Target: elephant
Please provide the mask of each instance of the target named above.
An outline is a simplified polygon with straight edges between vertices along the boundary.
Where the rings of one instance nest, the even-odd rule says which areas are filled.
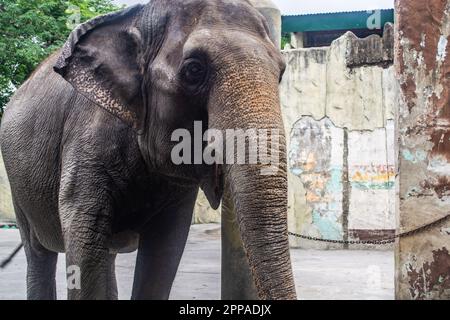
[[[245,251],[259,298],[273,300],[296,299],[287,232],[287,158],[278,87],[286,66],[279,49],[274,46],[265,17],[247,0],[153,0],[146,4],[137,5],[87,21],[72,31],[65,45],[45,60],[17,91],[5,109],[0,131],[1,149],[10,183],[16,216],[27,260],[27,299],[56,299],[55,274],[58,253],[66,253],[66,266],[79,271],[79,283],[68,287],[68,298],[76,300],[95,299],[118,299],[114,265],[117,254],[137,251],[131,299],[168,299],[187,239],[197,195],[201,187],[213,208],[219,206],[225,190],[229,190]],[[204,123],[203,130],[254,129],[280,129],[278,149],[280,163],[274,175],[261,175],[260,168],[265,164],[196,163],[174,164],[171,154],[176,143],[171,134],[179,128],[192,133],[196,122]],[[204,141],[200,146],[204,151],[210,142]]]

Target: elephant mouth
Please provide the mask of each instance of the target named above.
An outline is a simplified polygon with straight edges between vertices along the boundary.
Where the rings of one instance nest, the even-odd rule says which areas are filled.
[[[212,208],[215,210],[219,207],[222,197],[224,189],[224,178],[223,165],[215,164],[208,170],[209,172],[201,182],[200,187],[204,192]]]
[[[169,178],[171,182],[182,187],[189,187],[200,186],[212,208],[215,210],[220,206],[224,190],[224,165],[215,164],[213,165],[194,166],[193,176],[176,173],[163,174],[164,177]]]

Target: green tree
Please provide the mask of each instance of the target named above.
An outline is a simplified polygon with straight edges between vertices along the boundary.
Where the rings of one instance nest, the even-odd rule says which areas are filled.
[[[290,44],[290,34],[288,33],[283,33],[281,39],[281,49],[284,50],[285,46],[288,44]]]
[[[0,0],[0,117],[4,107],[13,93],[29,76],[40,62],[62,45],[73,28],[78,24],[98,15],[121,9],[108,0]]]

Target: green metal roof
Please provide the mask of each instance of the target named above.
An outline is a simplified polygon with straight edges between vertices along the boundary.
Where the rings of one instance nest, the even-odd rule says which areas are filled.
[[[282,30],[284,33],[295,32],[320,31],[340,30],[361,29],[367,29],[367,24],[368,18],[374,13],[363,11],[356,12],[340,12],[336,13],[314,14],[305,15],[287,16],[282,16]],[[388,22],[394,22],[394,9],[388,10],[381,10],[381,25],[383,26]]]

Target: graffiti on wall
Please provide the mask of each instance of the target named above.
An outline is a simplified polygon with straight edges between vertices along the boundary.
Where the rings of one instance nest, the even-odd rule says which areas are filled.
[[[305,187],[306,193],[306,200],[312,215],[313,227],[317,229],[321,236],[328,239],[341,240],[343,234],[341,217],[342,213],[342,189],[343,191],[342,178],[343,130],[335,127],[329,119],[325,118],[321,121],[316,121],[311,117],[307,116],[298,121],[292,131],[289,157],[291,170],[295,175],[299,176]]]
[[[395,176],[393,147],[394,141],[394,129],[393,122],[388,122],[387,128],[382,128],[371,131],[351,131],[346,133],[346,129],[336,127],[330,119],[326,117],[318,121],[309,116],[304,116],[295,125],[291,132],[289,153],[290,169],[293,174],[299,177],[305,188],[305,195],[309,213],[312,217],[312,226],[323,238],[335,240],[343,240],[346,234],[353,238],[360,238],[362,234],[369,235],[375,231],[393,231],[395,224]]]

